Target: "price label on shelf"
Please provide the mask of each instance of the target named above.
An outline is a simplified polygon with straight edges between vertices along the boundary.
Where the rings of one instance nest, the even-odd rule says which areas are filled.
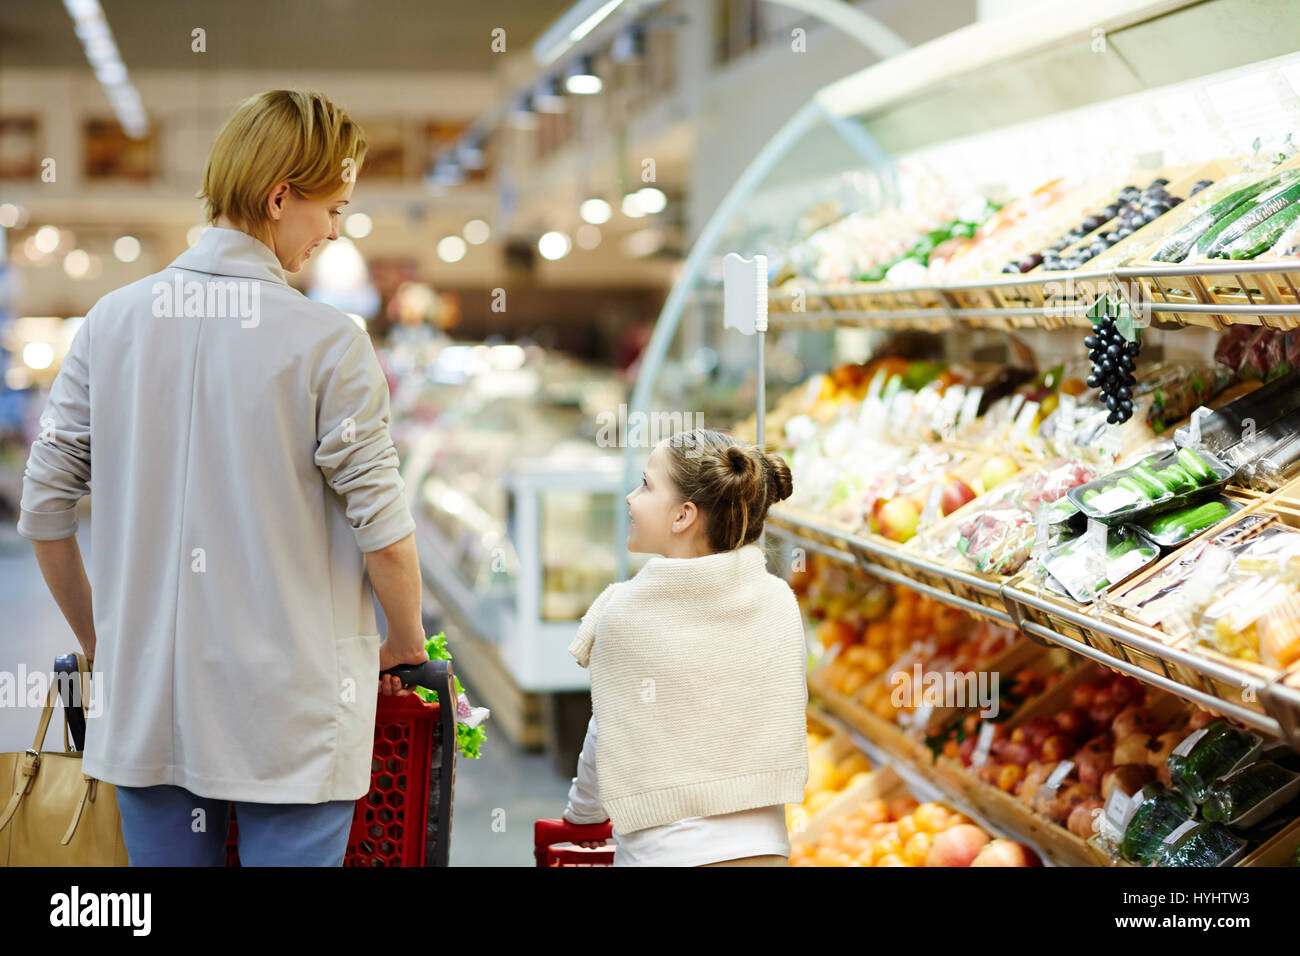
[[[924,508],[918,522],[918,530],[931,527],[940,515],[941,501],[944,489],[940,481],[931,486]]]
[[[1050,800],[1075,766],[1074,762],[1070,760],[1062,760],[1056,766],[1046,780],[1040,787],[1038,793],[1039,800]]]
[[[1035,418],[1040,408],[1040,403],[1028,401],[1023,403],[1016,416],[1012,431],[1013,439],[1022,440],[1029,435]]]
[[[1098,449],[1113,459],[1119,456],[1123,446],[1121,430],[1121,426],[1117,425],[1107,424],[1098,439]]]
[[[1059,420],[1068,434],[1073,430],[1077,408],[1077,400],[1075,396],[1063,392],[1059,394],[1057,411]]]
[[[928,724],[933,711],[933,704],[929,703],[924,703],[917,707],[913,712],[911,716],[910,726],[913,731],[924,731]]]
[[[979,405],[983,397],[984,388],[977,386],[967,390],[961,408],[958,420],[959,425],[964,427],[975,421],[978,416]]]
[[[971,765],[977,767],[982,767],[987,761],[997,726],[990,721],[984,721],[981,725],[980,731],[974,748],[972,752]]]

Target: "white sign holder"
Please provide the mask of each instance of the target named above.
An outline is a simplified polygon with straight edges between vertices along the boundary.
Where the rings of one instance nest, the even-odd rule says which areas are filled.
[[[755,255],[751,261],[735,253],[728,253],[723,259],[724,301],[724,328],[732,328],[746,335],[757,335],[756,402],[756,443],[759,449],[765,450],[765,333],[767,329],[767,256]]]

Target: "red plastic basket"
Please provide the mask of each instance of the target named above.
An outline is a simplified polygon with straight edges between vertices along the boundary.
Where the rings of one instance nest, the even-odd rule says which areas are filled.
[[[440,704],[428,704],[413,694],[404,697],[380,695],[377,706],[370,793],[357,801],[344,866],[425,866],[427,850],[431,765],[440,713]],[[227,848],[227,866],[240,866],[237,845],[238,828],[232,803]],[[448,779],[439,785],[450,787],[454,783]]]
[[[614,847],[589,848],[565,845],[574,841],[594,841],[611,839],[612,827],[609,820],[599,824],[585,825],[573,824],[561,819],[542,819],[535,821],[535,859],[537,867],[612,866],[615,851]]]

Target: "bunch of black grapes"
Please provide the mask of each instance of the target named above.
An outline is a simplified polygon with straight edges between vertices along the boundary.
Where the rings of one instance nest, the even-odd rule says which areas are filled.
[[[1132,389],[1136,382],[1134,371],[1141,342],[1128,342],[1118,329],[1114,317],[1104,316],[1096,323],[1093,334],[1085,338],[1091,362],[1091,374],[1087,380],[1088,387],[1100,389],[1109,413],[1107,423],[1112,424],[1127,422],[1133,414]]]

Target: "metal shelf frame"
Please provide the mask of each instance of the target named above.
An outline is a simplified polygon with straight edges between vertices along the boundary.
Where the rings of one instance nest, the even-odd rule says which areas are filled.
[[[1197,654],[1173,647],[1077,609],[1045,600],[1019,587],[997,584],[905,551],[883,547],[880,543],[775,509],[769,513],[767,530],[808,551],[818,553],[889,582],[908,587],[941,602],[1015,628],[1034,640],[1054,644],[1205,708],[1213,709],[1261,732],[1300,748],[1300,691]],[[1253,693],[1265,714],[1218,694],[1211,683],[1198,688],[1167,673],[1160,674],[1029,619],[1026,609],[1044,612],[1088,632],[1106,637],[1122,651],[1126,647],[1193,673],[1240,688],[1243,693]],[[1005,610],[997,611],[878,563],[885,554],[893,564],[902,564],[928,576],[948,580],[999,598]]]

